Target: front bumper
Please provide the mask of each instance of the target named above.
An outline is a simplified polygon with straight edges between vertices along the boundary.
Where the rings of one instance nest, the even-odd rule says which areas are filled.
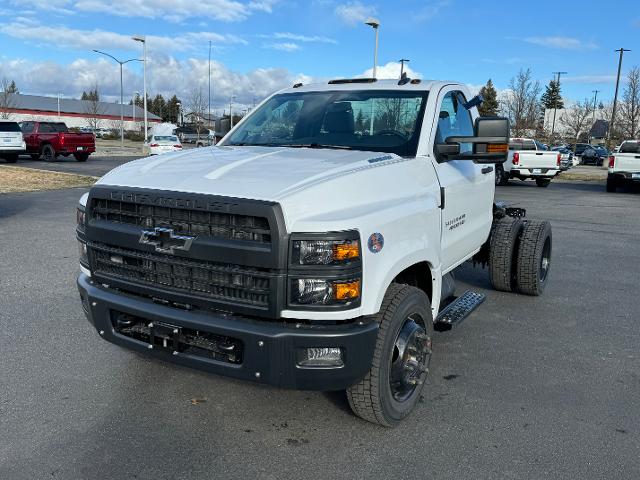
[[[371,322],[358,321],[341,325],[294,325],[271,321],[261,321],[218,313],[189,311],[158,304],[146,299],[126,295],[98,285],[87,275],[80,273],[77,283],[84,309],[88,319],[104,339],[118,345],[150,354],[158,358],[213,373],[288,388],[326,391],[343,389],[357,382],[369,371],[377,338],[378,324]],[[114,327],[113,319],[116,312],[190,330],[236,339],[242,343],[242,363],[228,363],[201,356],[154,347],[150,348],[150,344],[118,333]],[[344,365],[338,368],[302,368],[297,365],[297,350],[305,347],[341,347]]]

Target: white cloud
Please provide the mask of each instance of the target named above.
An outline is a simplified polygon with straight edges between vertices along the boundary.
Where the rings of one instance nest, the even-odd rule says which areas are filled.
[[[236,0],[89,0],[12,0],[13,4],[21,8],[31,7],[39,11],[52,11],[57,13],[70,14],[76,12],[84,12],[103,13],[118,16],[133,17],[160,18],[171,21],[181,21],[192,18],[207,18],[221,21],[234,22],[244,20],[256,11],[271,13],[276,0],[257,0],[244,3]]]
[[[356,25],[365,21],[369,17],[376,13],[376,8],[372,6],[363,4],[358,0],[345,3],[347,4],[338,5],[333,12],[344,22],[350,25]]]
[[[265,37],[269,37],[277,39],[283,39],[303,42],[312,43],[324,43],[335,44],[338,42],[335,40],[327,37],[321,36],[311,36],[296,34],[289,32],[278,32],[273,34]]]
[[[559,36],[549,36],[547,37],[528,37],[524,39],[525,42],[546,47],[553,48],[575,50],[582,50],[586,49],[591,50],[599,47],[593,42],[584,42],[576,38]]]
[[[298,44],[290,42],[276,42],[274,43],[264,44],[263,47],[288,52],[292,52],[300,50],[302,48]]]
[[[400,79],[401,64],[398,62],[388,62],[386,65],[377,65],[376,77],[379,79]],[[409,78],[422,78],[421,74],[411,69],[409,65],[405,63],[404,70]],[[370,68],[360,75],[360,77],[371,78],[373,74],[373,69]]]
[[[132,41],[131,36],[102,30],[82,30],[61,26],[49,26],[40,24],[32,20],[20,18],[12,23],[0,24],[0,32],[15,38],[32,42],[38,44],[54,45],[64,48],[84,50],[97,49],[109,49],[130,50],[137,49],[136,44]],[[150,35],[146,37],[149,50],[170,52],[175,51],[187,51],[193,49],[195,44],[206,42],[210,40],[215,44],[248,44],[246,40],[234,35],[224,35],[213,32],[188,32],[175,37],[159,36]]]
[[[82,92],[97,84],[102,97],[109,102],[119,99],[120,91],[119,67],[107,59],[98,59],[92,60],[78,59],[68,64],[60,64],[52,62],[35,62],[26,59],[0,60],[0,77],[5,76],[16,81],[21,93],[54,96],[59,93],[68,98],[79,98]],[[296,74],[282,68],[259,68],[245,73],[233,71],[220,62],[212,61],[211,78],[212,107],[219,113],[227,106],[231,95],[237,95],[236,106],[245,108],[253,104],[254,98],[258,101],[277,90],[290,86],[297,82],[312,83],[312,78],[303,74]],[[188,100],[190,92],[200,87],[206,95],[208,87],[208,63],[206,59],[198,59],[192,58],[182,61],[168,55],[157,57],[148,67],[147,89],[150,95],[160,93],[167,98],[175,94],[184,101]],[[142,91],[142,75],[125,64],[124,71],[125,102],[129,101],[134,91]]]
[[[419,11],[412,15],[412,19],[416,21],[426,21],[430,20],[435,17],[440,13],[442,9],[451,4],[450,0],[443,0],[441,1],[431,2],[420,9]]]

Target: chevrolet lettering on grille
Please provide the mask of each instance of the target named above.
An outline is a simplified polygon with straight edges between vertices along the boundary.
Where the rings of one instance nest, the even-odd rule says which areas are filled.
[[[156,251],[162,253],[168,253],[173,254],[175,250],[188,251],[195,237],[189,236],[183,236],[175,235],[173,229],[156,227],[154,230],[144,230],[139,240],[141,244],[153,245]]]

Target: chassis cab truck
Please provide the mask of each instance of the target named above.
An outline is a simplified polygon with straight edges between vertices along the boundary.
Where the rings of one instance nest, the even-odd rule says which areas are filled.
[[[411,412],[421,394],[434,354],[434,321],[451,324],[464,317],[485,298],[471,291],[455,298],[452,271],[470,258],[487,266],[494,287],[538,296],[545,287],[551,256],[551,232],[548,222],[523,220],[523,211],[494,204],[494,164],[507,159],[508,121],[498,118],[479,118],[464,84],[404,79],[400,81],[338,80],[318,85],[298,85],[272,95],[230,131],[217,146],[137,160],[112,170],[81,198],[77,213],[81,271],[77,282],[85,315],[104,340],[163,359],[214,373],[288,388],[318,390],[346,390],[351,409],[365,420],[392,427]]]
[[[640,183],[640,140],[628,140],[623,142],[617,152],[613,154],[609,157],[608,172],[606,187],[606,192],[616,192],[619,187],[623,187],[625,184]]]

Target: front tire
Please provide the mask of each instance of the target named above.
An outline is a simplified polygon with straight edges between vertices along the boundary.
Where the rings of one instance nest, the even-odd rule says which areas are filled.
[[[547,179],[541,179],[539,178],[535,180],[537,186],[543,188],[544,188],[548,187],[551,182],[551,180]]]
[[[517,268],[517,286],[520,293],[528,295],[537,296],[542,294],[546,285],[551,262],[552,240],[551,224],[547,221],[533,220],[528,220],[525,225],[520,239],[520,243],[518,251]]]
[[[362,380],[347,389],[347,397],[352,410],[358,416],[365,420],[387,427],[393,427],[410,414],[420,397],[429,368],[431,357],[433,331],[433,321],[429,299],[423,291],[415,287],[399,284],[392,284],[387,291],[380,311],[376,316],[379,328],[371,369]]]

